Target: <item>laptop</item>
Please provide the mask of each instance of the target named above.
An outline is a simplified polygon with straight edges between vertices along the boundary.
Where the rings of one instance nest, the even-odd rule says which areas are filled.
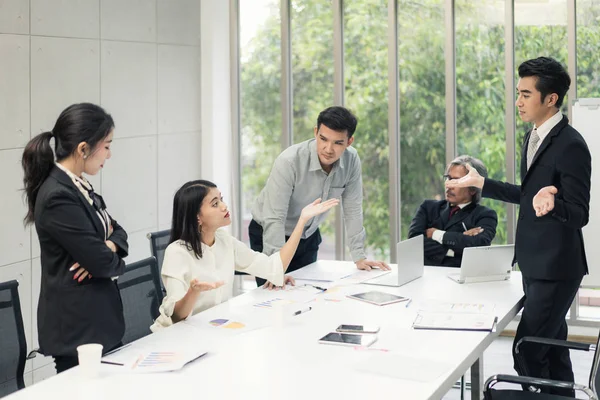
[[[400,242],[396,244],[397,264],[397,271],[375,278],[362,283],[368,284],[386,286],[399,287],[405,284],[423,276],[424,268],[424,240],[423,235],[420,235]]]
[[[467,283],[497,281],[508,280],[512,269],[512,263],[514,255],[514,245],[499,245],[495,246],[471,247],[464,249],[461,265],[459,273],[452,273],[447,276],[458,283]]]

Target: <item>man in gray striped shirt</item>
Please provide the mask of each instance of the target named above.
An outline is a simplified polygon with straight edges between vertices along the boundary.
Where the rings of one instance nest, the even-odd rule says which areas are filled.
[[[252,249],[270,255],[279,250],[291,234],[304,207],[320,197],[324,201],[331,198],[341,198],[346,232],[352,257],[358,269],[369,270],[374,267],[388,270],[389,266],[384,262],[367,260],[364,248],[366,235],[363,225],[361,164],[356,150],[350,147],[354,140],[353,136],[357,123],[356,117],[348,110],[342,107],[329,107],[319,114],[314,132],[315,138],[290,146],[279,155],[275,161],[265,187],[259,195],[252,209],[253,218],[249,227],[250,242]],[[316,261],[319,245],[321,241],[319,226],[326,218],[327,212],[312,219],[306,226],[296,253],[286,271],[290,272]],[[257,277],[257,284],[261,286],[266,282]]]

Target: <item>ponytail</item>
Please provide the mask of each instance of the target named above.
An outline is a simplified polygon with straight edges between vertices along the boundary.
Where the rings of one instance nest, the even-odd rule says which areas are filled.
[[[25,194],[28,206],[28,210],[24,220],[26,225],[34,222],[34,213],[36,198],[39,190],[44,181],[47,179],[54,164],[54,154],[50,145],[50,141],[53,136],[52,132],[44,132],[31,139],[24,150],[21,163],[24,171],[24,178],[23,178]]]

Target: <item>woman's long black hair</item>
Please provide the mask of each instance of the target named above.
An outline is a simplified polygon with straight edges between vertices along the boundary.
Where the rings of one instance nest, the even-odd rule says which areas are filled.
[[[56,158],[59,162],[74,153],[82,141],[88,144],[91,153],[96,146],[109,135],[114,126],[114,122],[111,116],[102,108],[96,105],[88,103],[81,103],[69,106],[59,116],[52,131],[39,134],[29,141],[24,150],[21,162],[24,173],[24,189],[28,207],[25,224],[33,223],[36,198],[40,188],[49,175],[54,165],[54,154],[50,144],[51,139],[55,138],[55,148]]]
[[[198,259],[202,258],[202,250],[201,245],[202,235],[201,230],[198,225],[198,216],[202,202],[209,192],[211,188],[216,188],[215,184],[209,181],[203,180],[196,180],[185,183],[176,193],[173,202],[173,208],[171,234],[169,244],[179,240],[183,241],[189,249],[193,251],[195,255]]]

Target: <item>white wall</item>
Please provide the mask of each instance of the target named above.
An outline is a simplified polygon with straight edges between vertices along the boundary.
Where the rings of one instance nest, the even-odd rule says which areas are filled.
[[[170,226],[171,201],[174,190],[187,180],[199,178],[201,166],[200,17],[200,0],[0,0],[0,222],[0,282],[16,278],[21,283],[19,288],[29,351],[37,346],[36,313],[40,281],[40,252],[35,229],[23,228],[22,219],[26,211],[20,190],[22,186],[21,154],[27,141],[40,132],[51,129],[60,111],[72,103],[85,101],[100,104],[114,116],[116,127],[112,155],[101,175],[90,178],[96,190],[104,196],[110,212],[129,233],[130,255],[125,261],[132,262],[150,255],[146,233]],[[26,383],[37,381],[54,372],[53,365],[38,356],[26,369]]]

